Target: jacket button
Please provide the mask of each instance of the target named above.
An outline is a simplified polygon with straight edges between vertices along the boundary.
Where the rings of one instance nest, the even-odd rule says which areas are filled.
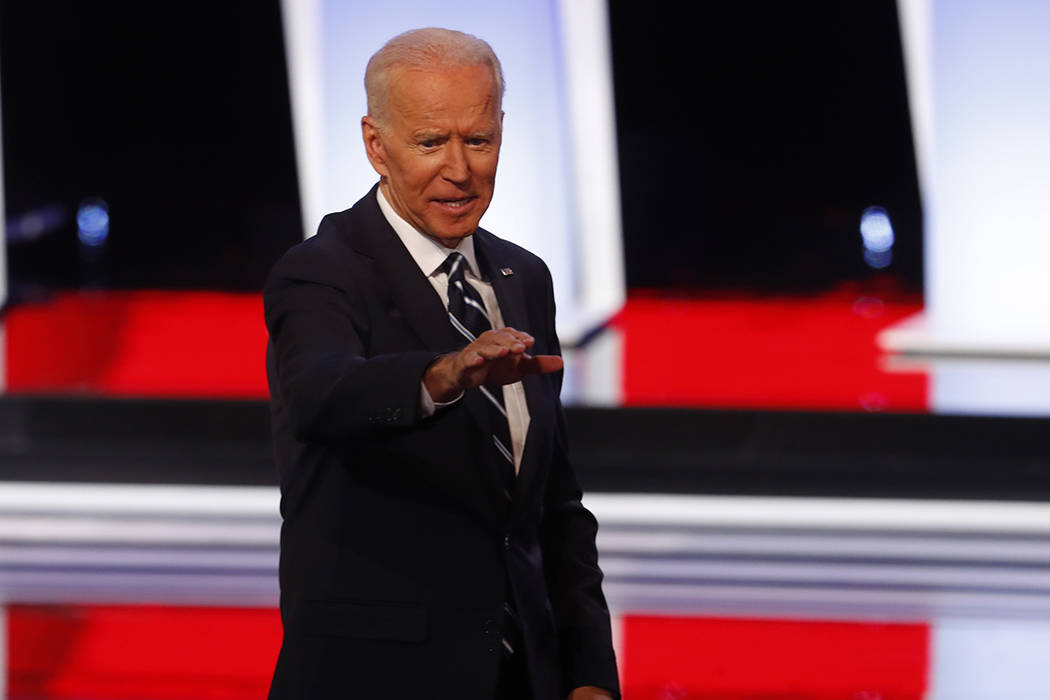
[[[510,535],[508,534],[509,535],[505,535],[503,543],[504,545],[505,550],[509,550],[510,548]]]
[[[494,653],[496,650],[496,641],[499,637],[495,620],[491,619],[487,619],[482,627],[483,637],[488,640],[487,652]]]

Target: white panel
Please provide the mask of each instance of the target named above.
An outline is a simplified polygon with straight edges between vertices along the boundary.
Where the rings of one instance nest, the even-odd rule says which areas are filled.
[[[618,407],[623,403],[622,388],[624,344],[623,334],[617,328],[607,328],[580,348],[564,351],[565,369],[562,396],[564,402],[569,405],[603,406]]]
[[[320,199],[323,177],[323,162],[324,146],[320,127],[323,110],[321,79],[320,32],[320,0],[282,0],[283,32],[288,73],[301,211],[305,235],[312,235],[320,218],[324,213]]]
[[[1050,686],[1050,628],[1045,621],[1029,622],[994,620],[940,619],[933,628],[929,700],[1041,700],[1047,697]]]
[[[1050,276],[1044,270],[1050,255],[1050,222],[1045,211],[1050,195],[1050,30],[1050,3],[1038,0],[899,0],[917,152],[924,199],[928,338],[917,338],[924,347],[951,351],[1025,353],[1050,346]],[[898,349],[918,349],[907,339]]]
[[[0,512],[26,513],[133,514],[147,513],[154,516],[203,517],[233,515],[255,517],[269,515],[277,517],[280,495],[278,487],[107,484],[66,482],[47,483],[41,482],[0,482]]]
[[[339,0],[283,0],[306,234],[311,236],[323,214],[348,208],[379,179],[365,158],[359,123],[367,108],[362,76],[369,57],[391,37],[413,27],[442,26],[473,33],[491,43],[503,65],[507,86],[503,142],[495,197],[481,225],[539,254],[550,266],[559,305],[559,331],[567,345],[617,310],[624,298],[617,169],[607,25],[603,3],[591,0],[562,7],[557,0],[465,0],[438,4],[425,0],[370,3]]]
[[[1050,416],[1050,362],[1034,360],[980,359],[957,359],[939,358],[931,364],[930,389],[931,400],[937,411],[942,413],[1005,416]]]
[[[1044,268],[1050,256],[1050,224],[1045,207],[1050,198],[1050,40],[1050,5],[1040,0],[937,0],[933,14],[933,192],[927,208],[927,293],[934,332],[961,332],[974,337],[1050,341],[1050,277]]]
[[[1050,504],[1021,502],[988,502],[904,499],[799,497],[693,496],[654,494],[616,494],[590,493],[585,496],[585,503],[605,526],[636,524],[675,526],[746,527],[872,529],[903,532],[921,530],[931,532],[1006,533],[1050,534]]]
[[[897,5],[907,78],[907,88],[918,176],[922,197],[931,191],[928,181],[932,159],[932,95],[931,0],[898,0]]]
[[[578,281],[576,315],[571,324],[586,331],[603,323],[622,306],[625,300],[625,286],[620,213],[620,203],[611,52],[606,0],[559,0],[571,136],[573,179],[576,197],[572,232],[575,236]]]
[[[1045,582],[1050,554],[1050,511],[1046,504],[864,499],[686,496],[591,493],[586,499],[602,526],[597,542],[606,577],[604,588],[614,611],[635,613],[794,616],[825,619],[930,620],[995,618],[990,625],[1050,620],[1050,599]],[[46,602],[97,601],[254,605],[276,605],[279,531],[278,490],[274,487],[239,487],[0,482],[0,601]]]

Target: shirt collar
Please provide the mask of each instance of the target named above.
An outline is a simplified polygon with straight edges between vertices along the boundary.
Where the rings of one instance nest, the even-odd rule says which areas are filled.
[[[473,236],[464,237],[455,249],[446,248],[418,230],[396,212],[386,198],[381,187],[376,188],[378,204],[384,217],[393,229],[425,276],[429,277],[440,271],[441,266],[449,255],[454,250],[462,254],[468,266],[468,270],[476,279],[481,279],[475,253]]]

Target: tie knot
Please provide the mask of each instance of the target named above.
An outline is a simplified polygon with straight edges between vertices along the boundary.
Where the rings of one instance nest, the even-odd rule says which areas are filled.
[[[465,258],[460,252],[452,252],[446,259],[442,265],[442,269],[448,276],[450,280],[455,279],[462,279],[464,276]]]

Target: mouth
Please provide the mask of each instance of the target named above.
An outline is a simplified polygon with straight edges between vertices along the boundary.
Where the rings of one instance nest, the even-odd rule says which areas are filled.
[[[453,198],[435,199],[433,201],[442,207],[447,208],[454,211],[462,209],[468,206],[478,198],[475,194],[470,196]]]

